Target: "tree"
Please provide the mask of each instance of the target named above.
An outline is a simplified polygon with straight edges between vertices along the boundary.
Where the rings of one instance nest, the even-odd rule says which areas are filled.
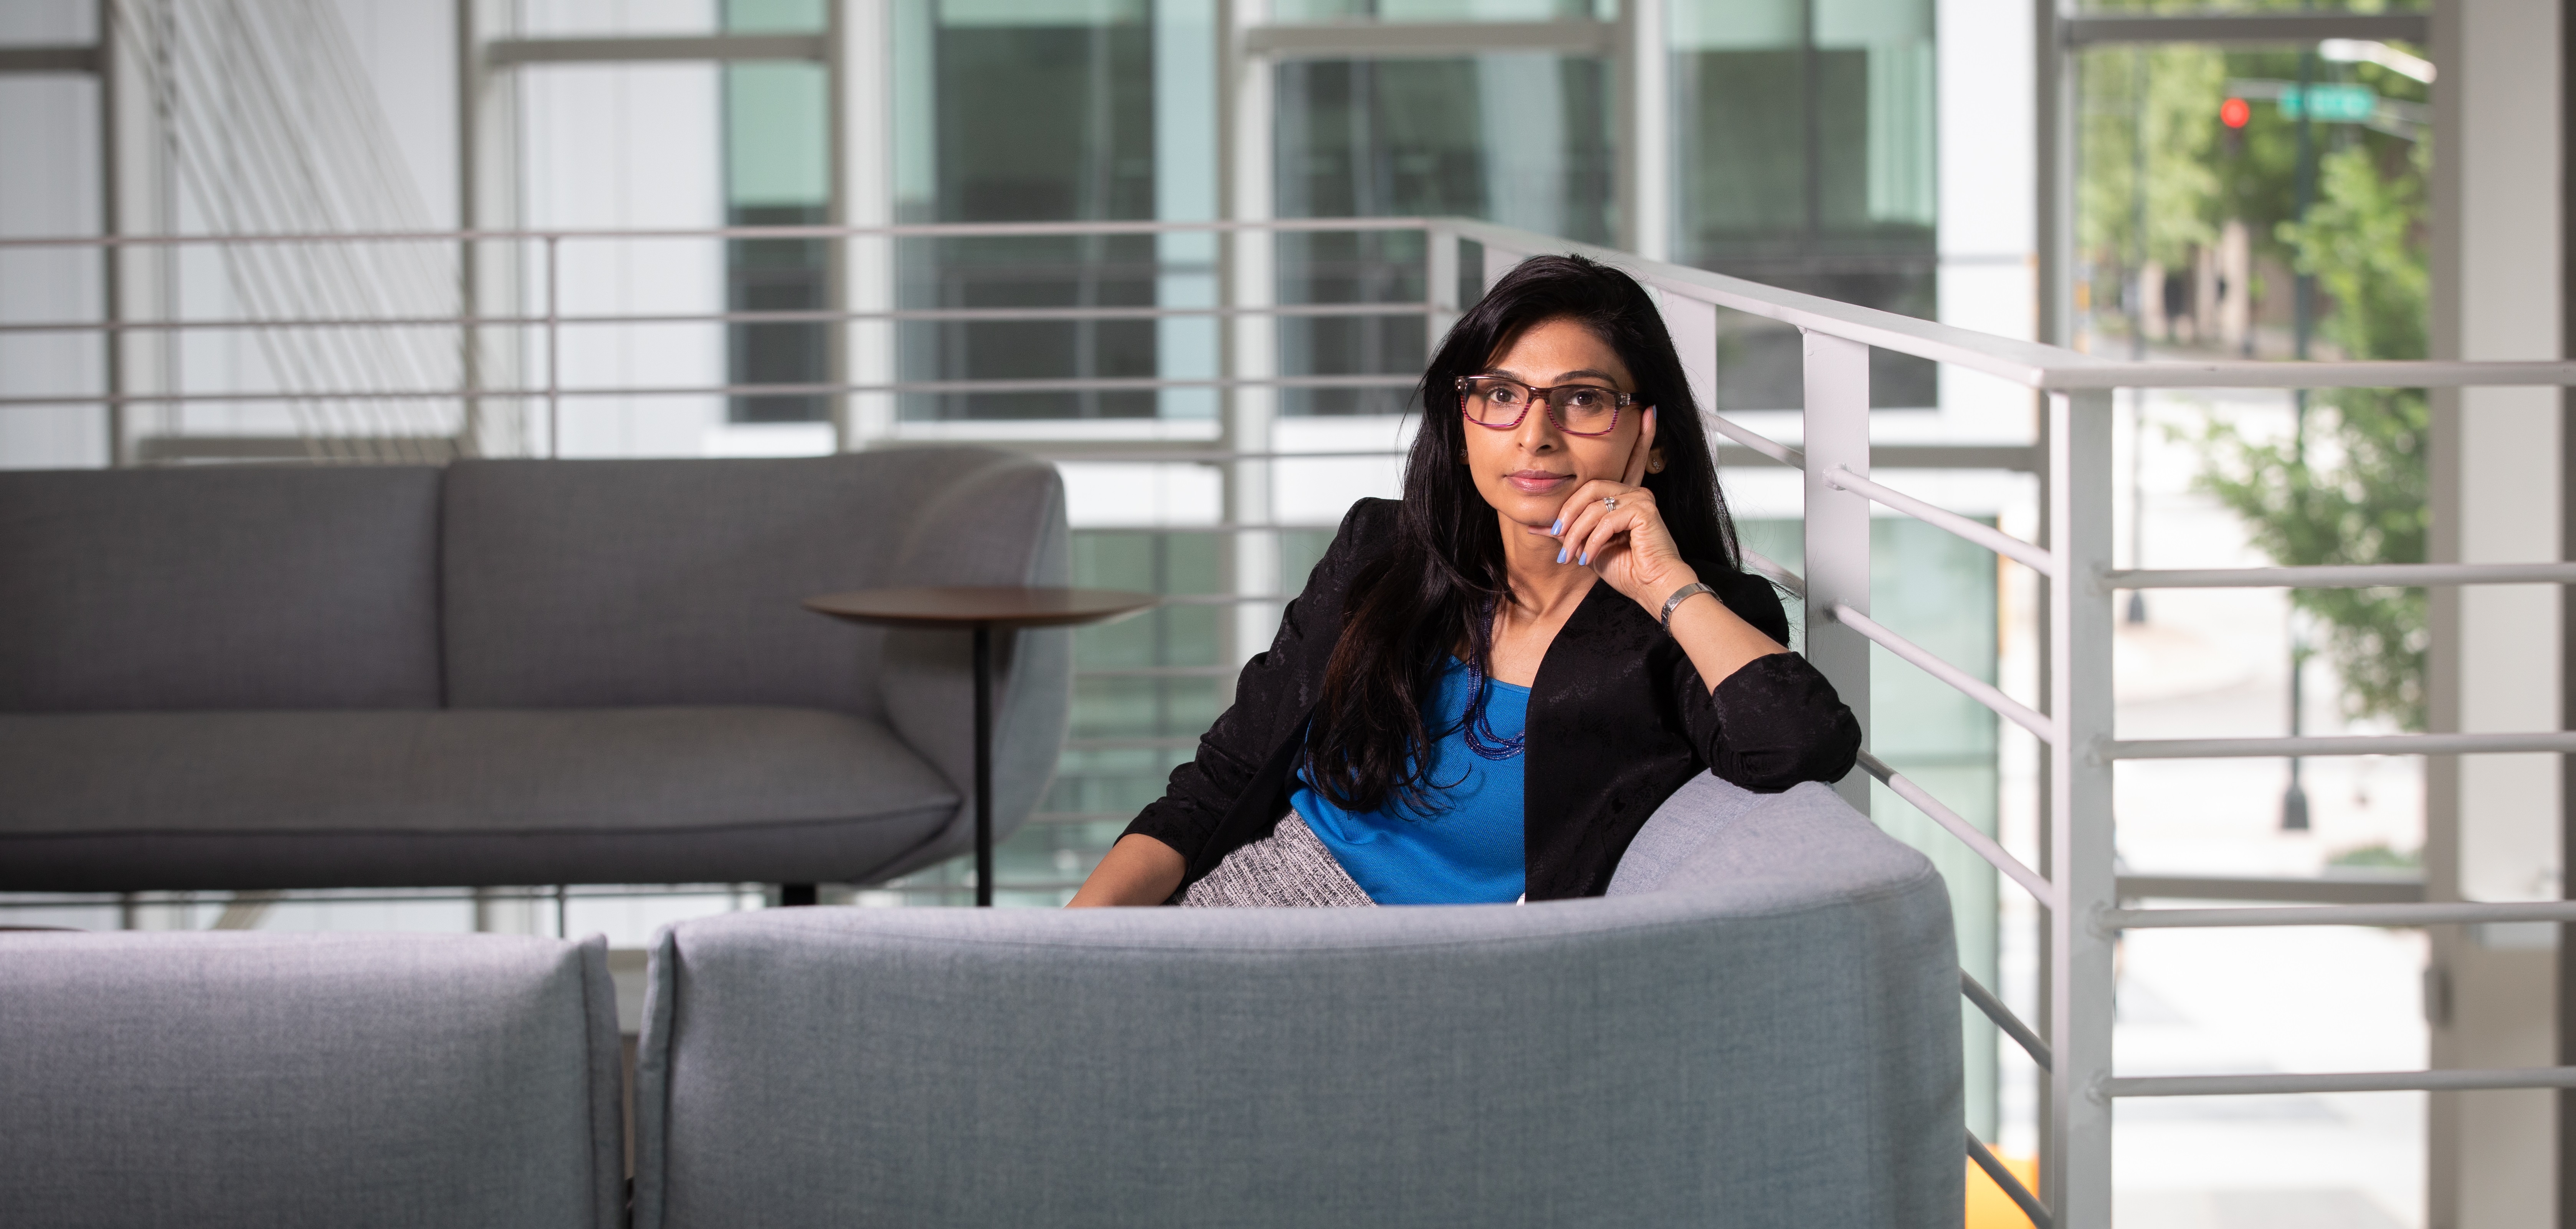
[[[2201,438],[2208,468],[2199,482],[2246,521],[2254,543],[2282,565],[2407,563],[2425,560],[2428,482],[2424,448],[2430,417],[2421,389],[2334,389],[2317,401],[2300,439],[2281,444],[2250,441],[2229,424],[2212,425]],[[2429,277],[2423,240],[2425,145],[2392,160],[2382,146],[2355,142],[2326,154],[2318,162],[2319,197],[2304,221],[2283,221],[2276,231],[2299,272],[2313,276],[2333,308],[2320,323],[2320,335],[2356,358],[2413,359],[2426,354]],[[2422,589],[2294,589],[2293,605],[2315,619],[2344,682],[2343,707],[2348,716],[2386,716],[2410,730],[2424,726],[2423,664],[2428,637]]]

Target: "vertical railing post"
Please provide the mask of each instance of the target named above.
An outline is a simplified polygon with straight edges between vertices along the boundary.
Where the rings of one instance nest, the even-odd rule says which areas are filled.
[[[1670,421],[1660,416],[1716,410],[1714,399],[1717,364],[1716,305],[1666,290],[1656,293],[1659,310],[1690,384],[1691,405],[1658,407],[1659,421]]]
[[[1829,476],[1839,466],[1865,478],[1869,472],[1870,394],[1869,347],[1859,342],[1809,330],[1803,336],[1805,396],[1804,426],[1805,478],[1804,554],[1806,657],[1823,674],[1862,723],[1865,746],[1870,718],[1870,642],[1833,619],[1837,604],[1868,614],[1870,587],[1870,503],[1865,497],[1830,485]],[[1856,769],[1834,787],[1849,804],[1867,815],[1870,805],[1870,776]]]
[[[1456,230],[1434,224],[1425,228],[1426,344],[1434,352],[1461,311],[1458,292],[1460,239]]]
[[[1482,244],[1481,290],[1489,292],[1496,283],[1514,267],[1527,258],[1528,254],[1498,247],[1489,242]]]
[[[2106,390],[2049,394],[2049,544],[2057,575],[2049,587],[2050,709],[2055,738],[2050,750],[2049,875],[2062,894],[2063,906],[2050,920],[2049,1032],[2056,1063],[2048,1081],[2049,1128],[2042,1159],[2043,1198],[2056,1212],[2058,1225],[2090,1229],[2111,1224],[2112,1109],[2106,1092],[2112,1064],[2113,960],[2111,939],[2095,921],[2113,902],[2112,766],[2100,751],[2112,733],[2112,597],[2102,581],[2112,562],[2112,394]]]
[[[547,423],[547,457],[552,460],[560,456],[560,337],[559,236],[550,233],[544,240],[546,314],[545,318]]]

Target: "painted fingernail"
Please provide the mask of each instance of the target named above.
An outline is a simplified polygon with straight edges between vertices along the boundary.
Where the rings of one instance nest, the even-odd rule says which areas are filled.
[[[1562,517],[1559,517],[1551,526],[1548,532],[1552,535],[1562,533],[1564,528],[1564,523]]]
[[[1556,560],[1557,564],[1563,564],[1567,562],[1569,552],[1571,548],[1561,548]]]
[[[1589,558],[1589,551],[1586,551],[1577,561],[1579,565],[1588,566]]]

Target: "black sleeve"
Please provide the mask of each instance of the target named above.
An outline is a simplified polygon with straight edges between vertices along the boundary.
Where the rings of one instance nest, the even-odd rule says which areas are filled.
[[[1272,646],[1249,661],[1239,675],[1233,703],[1203,736],[1193,759],[1173,769],[1164,796],[1146,807],[1121,834],[1144,834],[1167,845],[1194,862],[1234,802],[1314,706],[1325,666],[1341,632],[1344,598],[1355,573],[1392,539],[1397,503],[1372,499],[1354,504],[1323,559],[1313,569],[1301,594],[1287,605]]]
[[[1709,689],[1687,656],[1674,646],[1674,689],[1687,731],[1714,775],[1755,792],[1780,792],[1807,780],[1834,782],[1852,771],[1861,743],[1861,727],[1829,681],[1800,655],[1789,653],[1758,657]],[[1790,642],[1786,612],[1770,582],[1758,576],[1719,569],[1700,570],[1731,610],[1778,643]]]

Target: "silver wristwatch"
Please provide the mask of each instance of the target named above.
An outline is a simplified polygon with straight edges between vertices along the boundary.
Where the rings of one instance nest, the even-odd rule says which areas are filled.
[[[1715,590],[1706,582],[1694,582],[1680,588],[1670,595],[1662,606],[1660,621],[1665,631],[1669,634],[1670,620],[1675,610],[1683,601],[1697,594],[1709,594],[1713,598],[1717,596]]]

